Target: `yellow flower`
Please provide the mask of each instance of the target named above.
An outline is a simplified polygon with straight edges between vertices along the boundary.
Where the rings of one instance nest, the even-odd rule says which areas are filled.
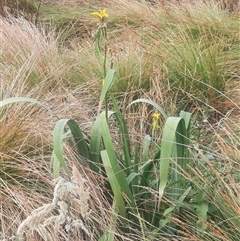
[[[105,81],[105,79],[102,79],[102,87],[104,85]]]
[[[159,120],[160,118],[160,113],[154,113],[152,116],[153,120]]]
[[[153,133],[156,129],[160,129],[159,122],[160,117],[160,113],[156,113],[156,111],[152,116],[152,129]]]
[[[105,8],[100,11],[91,13],[91,15],[98,17],[101,22],[103,22],[108,16],[108,14],[106,12],[106,8]]]

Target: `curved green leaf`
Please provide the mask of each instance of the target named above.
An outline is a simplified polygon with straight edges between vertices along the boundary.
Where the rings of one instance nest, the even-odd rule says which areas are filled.
[[[185,126],[185,122],[183,118],[179,117],[169,117],[166,122],[164,126],[162,139],[160,159],[160,167],[159,176],[160,180],[159,189],[159,206],[161,201],[168,179],[170,163],[171,158],[174,158],[176,163],[175,166],[175,171],[171,179],[171,182],[179,180],[181,177],[181,171],[178,166],[185,168],[187,164],[186,163],[186,159],[184,159],[185,149],[187,149],[186,142],[186,136],[187,132]],[[176,200],[179,197],[177,193],[174,193]]]
[[[118,208],[118,210],[121,216],[125,218],[126,216],[126,210],[123,197],[122,198],[121,188],[117,179],[116,174],[114,171],[114,169],[110,160],[110,158],[106,150],[103,150],[99,153],[101,153],[101,155],[105,170],[106,170],[107,176],[112,189],[114,195],[114,199]]]
[[[88,159],[89,159],[89,148],[83,135],[83,134],[78,125],[75,121],[70,119],[67,123],[70,129],[75,141],[77,150],[80,155]]]
[[[133,104],[136,103],[146,103],[151,105],[159,111],[166,120],[168,116],[167,115],[161,106],[160,106],[153,101],[148,99],[138,99],[134,101],[129,104],[127,108]]]
[[[44,105],[43,104],[35,99],[30,98],[26,97],[14,97],[12,98],[5,99],[1,101],[0,102],[0,107],[2,107],[8,104],[20,102],[29,102],[40,105]]]
[[[109,69],[105,77],[104,83],[101,91],[100,102],[103,102],[106,96],[106,95],[113,84],[115,79],[116,73],[117,72],[113,69]]]
[[[112,169],[120,186],[122,191],[127,197],[129,201],[129,203],[131,207],[135,207],[135,204],[134,199],[132,193],[125,176],[123,171],[120,167],[115,153],[113,145],[111,140],[111,136],[109,130],[106,118],[105,117],[105,112],[102,112],[99,116],[99,118],[101,122],[100,128],[104,145],[104,147],[105,147],[110,160],[111,166]]]
[[[53,164],[54,179],[55,178],[59,177],[60,173],[59,172],[59,168],[54,168],[58,166],[58,161],[60,164],[64,169],[68,176],[70,176],[70,172],[69,172],[68,168],[64,159],[63,152],[63,137],[64,129],[69,119],[62,119],[58,121],[57,122],[54,129],[53,138],[53,143],[54,147],[53,154],[54,161],[53,159],[54,166]]]
[[[99,173],[99,164],[101,163],[100,150],[102,134],[101,127],[101,118],[105,117],[103,113],[106,113],[104,112],[97,117],[94,123],[91,135],[90,144],[90,153],[89,158],[91,162],[89,164],[91,170],[97,173]],[[108,117],[109,117],[115,112],[110,111],[108,111]]]

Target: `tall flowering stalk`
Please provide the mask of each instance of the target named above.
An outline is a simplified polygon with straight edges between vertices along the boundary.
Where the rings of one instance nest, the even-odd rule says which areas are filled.
[[[104,75],[102,79],[102,92],[101,96],[103,96],[103,92],[104,94],[105,107],[106,117],[106,119],[108,115],[107,102],[107,92],[111,85],[114,79],[110,79],[111,80],[106,79],[108,73],[107,72],[106,64],[107,56],[107,47],[108,49],[107,42],[107,21],[108,15],[105,8],[100,11],[98,11],[91,13],[92,16],[96,16],[99,20],[99,25],[97,30],[96,33],[94,43],[95,41],[95,48],[97,56],[99,60],[103,67],[103,73]],[[98,112],[100,112],[102,106],[102,102],[101,100],[99,104],[99,108]],[[103,44],[103,53],[101,47]],[[110,66],[111,68],[112,66],[112,62]],[[116,76],[114,74],[113,78]]]
[[[95,40],[95,47],[97,55],[99,60],[103,65],[104,73],[104,77],[106,74],[106,64],[107,46],[107,22],[108,14],[106,13],[106,9],[102,9],[101,11],[91,13],[92,16],[94,16],[98,17],[99,21],[99,26],[96,33]],[[103,40],[104,44],[103,55],[101,52],[101,42]]]

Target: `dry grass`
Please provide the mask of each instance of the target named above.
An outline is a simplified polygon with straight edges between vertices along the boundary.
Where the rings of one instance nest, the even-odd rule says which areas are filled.
[[[36,106],[30,103],[18,103],[5,106],[0,108],[0,178],[1,182],[0,195],[0,228],[1,238],[6,239],[16,236],[18,227],[26,219],[31,221],[31,213],[48,203],[52,203],[54,185],[52,181],[53,177],[51,172],[50,165],[52,150],[52,131],[58,118],[72,118],[79,121],[83,130],[90,131],[94,114],[94,108],[89,108],[89,103],[94,103],[90,91],[83,86],[79,86],[72,91],[67,73],[71,67],[75,69],[78,56],[73,52],[67,50],[60,53],[55,36],[50,34],[46,36],[34,26],[23,19],[8,18],[10,19],[0,19],[3,30],[0,35],[2,56],[1,67],[4,71],[1,80],[1,98],[5,99],[17,96],[25,96],[37,99],[43,103],[45,107]],[[110,228],[110,222],[112,214],[103,193],[104,180],[98,178],[79,164],[79,160],[68,147],[64,153],[69,166],[76,165],[79,170],[80,174],[74,169],[77,178],[76,182],[80,185],[80,178],[87,180],[86,186],[90,192],[88,203],[91,217],[87,220],[77,198],[71,199],[71,218],[81,220],[88,226],[71,230],[71,237],[75,237],[75,240],[81,240],[89,234],[89,240],[98,240],[98,237]],[[52,226],[49,222],[45,229],[40,225],[48,219],[49,215],[56,216],[56,210],[48,209],[49,213],[36,223],[28,223],[27,230],[23,235],[24,240],[42,240],[48,236],[52,240],[66,240],[68,234],[61,225],[57,234]]]
[[[52,178],[52,174],[49,166],[52,150],[52,131],[57,118],[66,117],[76,117],[89,122],[88,109],[76,99],[69,89],[66,88],[67,80],[63,81],[63,79],[66,75],[64,61],[60,57],[58,50],[56,39],[52,36],[45,36],[35,27],[23,19],[8,18],[10,19],[0,19],[2,30],[0,35],[2,59],[1,64],[1,70],[3,70],[1,77],[1,99],[5,99],[17,96],[26,96],[37,99],[45,104],[46,108],[37,106],[24,102],[1,107],[0,112],[0,178],[1,182],[0,195],[1,217],[0,216],[1,230],[1,238],[8,238],[17,233],[13,233],[19,225],[31,212],[42,204],[51,200],[53,186],[51,182]],[[34,234],[30,240],[38,240],[38,235]]]

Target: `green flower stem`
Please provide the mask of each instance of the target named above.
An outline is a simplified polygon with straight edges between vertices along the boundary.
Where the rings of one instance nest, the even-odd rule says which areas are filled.
[[[103,28],[102,26],[102,33],[104,40],[104,50],[103,65],[104,76],[106,77],[106,67],[107,51],[107,29],[105,25]],[[108,120],[108,96],[106,93],[105,100],[105,108],[106,120]]]
[[[106,66],[107,52],[107,28],[105,26],[102,28],[102,32],[104,40],[104,57],[103,66],[104,72],[104,76],[106,76]]]

